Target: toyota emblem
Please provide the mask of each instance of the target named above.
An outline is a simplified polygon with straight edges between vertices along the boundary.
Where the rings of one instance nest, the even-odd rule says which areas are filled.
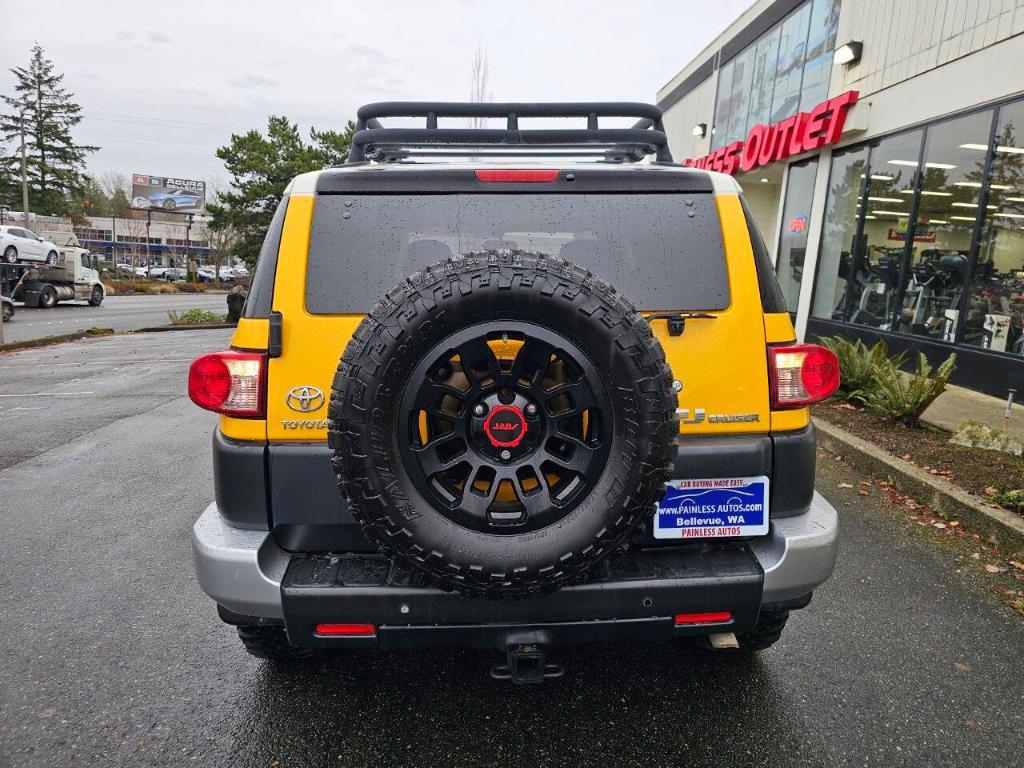
[[[320,389],[310,386],[298,386],[291,389],[286,396],[286,403],[292,410],[303,413],[307,413],[315,411],[322,407],[324,403],[324,394]]]

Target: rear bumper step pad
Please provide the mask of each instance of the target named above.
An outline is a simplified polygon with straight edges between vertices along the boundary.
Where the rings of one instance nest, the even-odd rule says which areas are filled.
[[[291,643],[304,646],[420,647],[436,645],[471,645],[477,647],[503,647],[511,642],[568,643],[623,639],[658,639],[675,635],[747,630],[755,624],[762,596],[763,570],[746,545],[717,545],[666,551],[625,552],[598,566],[589,580],[548,594],[517,600],[491,600],[467,597],[430,586],[418,575],[379,555],[335,555],[293,556],[281,586],[284,619]],[[374,637],[319,637],[314,630],[319,623],[372,623],[377,629]],[[731,610],[732,620],[722,624],[674,627],[675,614]]]

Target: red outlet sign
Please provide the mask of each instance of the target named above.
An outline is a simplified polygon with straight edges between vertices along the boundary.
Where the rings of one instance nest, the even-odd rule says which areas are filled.
[[[859,91],[848,91],[815,106],[808,112],[802,112],[771,125],[757,124],[751,128],[745,140],[733,142],[705,156],[684,160],[682,165],[731,174],[749,171],[789,157],[836,143],[841,136],[848,109],[856,103]]]

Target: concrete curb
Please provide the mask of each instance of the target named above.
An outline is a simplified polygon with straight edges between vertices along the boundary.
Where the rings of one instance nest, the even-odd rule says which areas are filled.
[[[891,480],[897,489],[926,504],[944,517],[962,520],[972,530],[989,538],[1004,548],[1014,551],[1024,550],[1024,518],[1012,512],[994,507],[983,499],[965,491],[942,477],[933,475],[914,465],[816,416],[815,420],[818,444],[827,450],[842,457],[858,468],[877,477]]]
[[[219,323],[217,324],[204,324],[170,325],[141,328],[130,332],[133,333],[143,333],[158,332],[179,331],[202,330],[229,328],[234,328],[237,326],[232,323]]]
[[[91,328],[64,334],[47,336],[10,342],[0,345],[0,353],[4,353],[53,345],[90,338],[98,338],[115,335],[114,330],[107,328]]]

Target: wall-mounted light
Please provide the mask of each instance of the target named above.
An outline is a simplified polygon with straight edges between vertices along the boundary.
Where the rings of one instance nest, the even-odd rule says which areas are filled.
[[[859,41],[851,41],[835,49],[834,55],[834,63],[840,65],[848,65],[856,63],[861,59],[863,43]]]
[[[692,129],[692,136],[699,138],[705,138],[707,131],[707,123],[699,123],[694,125]]]

